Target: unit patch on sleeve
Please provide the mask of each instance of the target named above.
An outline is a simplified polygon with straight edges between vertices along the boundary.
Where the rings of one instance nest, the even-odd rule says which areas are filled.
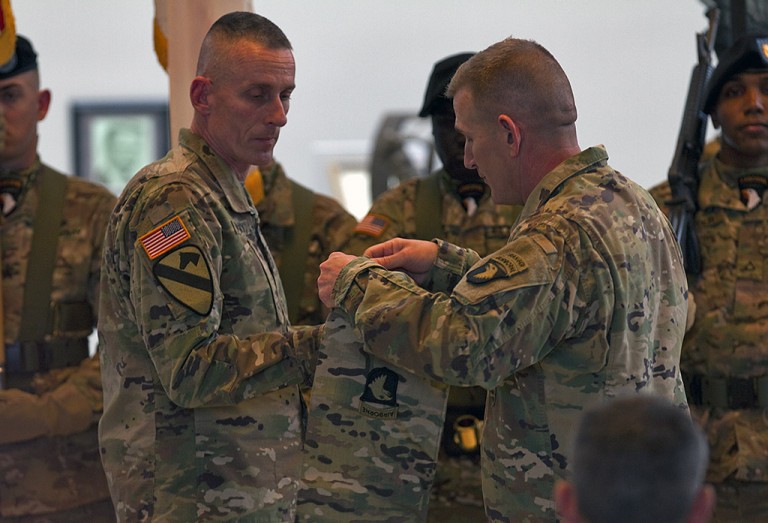
[[[155,258],[169,251],[178,245],[190,238],[190,234],[179,216],[176,216],[142,236],[139,240],[148,256],[150,260]]]
[[[153,273],[162,287],[176,300],[193,311],[204,316],[209,314],[212,306],[213,290],[212,278],[208,264],[200,249],[192,244],[174,250],[156,262],[153,268]]]
[[[363,393],[360,398],[359,412],[367,417],[383,419],[393,419],[397,418],[398,405],[397,402],[397,389],[400,377],[397,373],[385,367],[378,367],[373,369],[367,374],[365,388]]]
[[[484,284],[497,279],[503,278],[507,278],[527,270],[527,264],[523,258],[513,253],[508,254],[500,255],[490,259],[482,265],[468,273],[466,278],[468,282],[475,284]]]

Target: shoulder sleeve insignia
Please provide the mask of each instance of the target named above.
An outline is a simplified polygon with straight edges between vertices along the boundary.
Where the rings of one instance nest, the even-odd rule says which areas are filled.
[[[174,250],[156,262],[153,268],[153,273],[160,284],[173,298],[196,313],[205,316],[209,314],[212,308],[213,290],[212,278],[209,266],[202,252],[197,246],[189,245]]]
[[[379,367],[373,369],[367,374],[365,388],[360,398],[359,412],[367,417],[383,419],[393,419],[397,418],[398,405],[396,395],[400,377],[397,373],[385,367]]]
[[[478,268],[474,269],[467,274],[466,280],[471,283],[476,284],[484,284],[497,279],[507,278],[527,270],[527,264],[523,258],[513,253],[508,253],[490,259]]]
[[[150,260],[155,258],[169,251],[178,245],[190,238],[190,234],[179,216],[176,216],[139,238],[139,240]]]
[[[391,223],[389,219],[385,216],[373,214],[368,214],[358,223],[353,232],[365,234],[374,237],[379,237],[387,228]]]

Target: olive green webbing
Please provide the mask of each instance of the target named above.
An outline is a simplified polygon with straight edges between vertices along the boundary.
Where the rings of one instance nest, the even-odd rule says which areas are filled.
[[[280,267],[278,268],[286,297],[289,317],[292,324],[297,323],[301,299],[304,291],[305,275],[312,225],[312,218],[315,194],[310,190],[295,182],[291,181],[292,201],[295,222],[293,228],[287,234],[284,252],[282,253]]]
[[[440,177],[439,171],[417,181],[415,203],[416,207],[415,212],[416,239],[430,240],[434,238],[439,238],[444,236],[442,225],[442,195],[439,185]]]
[[[19,342],[43,342],[51,321],[51,294],[58,241],[62,221],[66,180],[64,175],[43,166],[40,175],[40,199],[35,217],[35,224],[26,275],[19,336]]]

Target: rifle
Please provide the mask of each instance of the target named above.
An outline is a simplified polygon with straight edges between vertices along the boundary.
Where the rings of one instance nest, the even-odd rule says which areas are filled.
[[[685,269],[688,274],[697,275],[701,273],[701,260],[698,238],[695,230],[694,215],[697,210],[698,172],[699,161],[704,145],[708,116],[703,110],[705,90],[713,69],[711,59],[720,11],[716,7],[706,12],[709,23],[707,30],[696,34],[698,61],[692,72],[682,121],[674,156],[668,174],[668,179],[672,193],[672,199],[667,203],[670,221],[683,252]]]

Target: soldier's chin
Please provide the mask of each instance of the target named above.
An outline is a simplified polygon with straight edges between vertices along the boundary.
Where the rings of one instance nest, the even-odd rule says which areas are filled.
[[[272,149],[271,151],[258,152],[255,156],[254,160],[251,162],[252,164],[262,168],[267,166],[272,163],[274,158]]]

